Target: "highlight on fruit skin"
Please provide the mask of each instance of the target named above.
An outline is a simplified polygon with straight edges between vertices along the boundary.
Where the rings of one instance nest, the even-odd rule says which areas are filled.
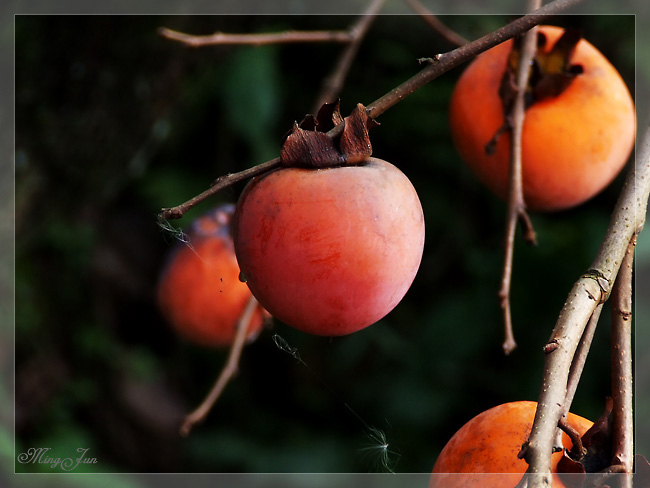
[[[375,158],[356,165],[321,169],[282,168],[251,180],[240,197],[233,221],[233,234],[238,261],[252,293],[263,307],[275,318],[303,332],[323,336],[338,336],[352,333],[374,324],[390,312],[402,299],[413,282],[421,261],[424,242],[424,216],[417,193],[408,178],[392,164]]]
[[[226,347],[232,345],[239,320],[252,296],[247,286],[239,280],[239,269],[230,232],[230,223],[235,208],[234,204],[223,204],[194,220],[187,233],[188,241],[176,243],[170,252],[165,266],[159,278],[156,298],[161,313],[179,335],[198,345],[210,347]],[[252,340],[260,331],[266,316],[262,308],[258,307],[248,327],[247,339]]]
[[[470,420],[456,432],[441,451],[433,467],[429,488],[514,488],[528,468],[527,461],[517,458],[522,446],[529,436],[537,407],[537,402],[527,401],[516,401],[494,407],[479,414]],[[582,436],[592,427],[593,422],[569,412],[566,422]],[[562,457],[562,452],[557,452],[552,455],[553,488],[566,488],[558,476],[558,463]],[[569,450],[572,446],[572,442],[564,432],[562,438],[563,447]]]
[[[559,53],[549,54],[565,31],[555,26],[539,26],[539,34],[545,41],[539,49],[532,79],[538,82],[529,92],[546,93],[546,97],[532,103],[525,112],[522,142],[522,180],[525,203],[530,210],[555,211],[570,208],[587,201],[608,186],[626,164],[634,145],[636,126],[634,102],[626,85],[615,67],[588,40],[580,39],[574,47],[563,45]],[[452,94],[449,111],[452,138],[462,159],[482,183],[503,200],[507,199],[510,153],[510,130],[505,130],[492,142],[495,135],[505,123],[503,102],[499,92],[514,41],[509,40],[479,55],[462,73]],[[549,96],[549,80],[566,86],[560,94]],[[550,75],[543,78],[544,70]],[[563,59],[562,52],[569,58]]]

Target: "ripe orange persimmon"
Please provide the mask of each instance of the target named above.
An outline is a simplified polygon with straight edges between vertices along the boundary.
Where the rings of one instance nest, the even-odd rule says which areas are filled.
[[[563,49],[568,57],[564,67],[570,71],[560,73],[558,78],[572,79],[558,95],[533,97],[525,115],[522,140],[522,172],[524,199],[529,209],[543,211],[561,210],[580,204],[597,194],[613,180],[625,164],[633,147],[635,136],[635,109],[630,93],[618,72],[596,48],[584,39],[580,39],[573,49]],[[507,197],[510,151],[510,130],[505,130],[496,140],[491,155],[485,148],[505,122],[503,103],[499,91],[513,45],[513,41],[507,41],[479,55],[460,76],[450,101],[450,120],[452,136],[461,157],[484,184],[503,200]],[[538,75],[557,73],[562,53],[548,54],[565,31],[559,27],[539,26],[540,38],[546,41],[539,47],[534,73]],[[531,87],[531,92],[542,93],[540,83]]]
[[[180,335],[198,345],[220,347],[229,346],[233,342],[239,320],[252,296],[247,286],[239,280],[239,269],[230,232],[230,223],[235,206],[231,204],[225,204],[196,219],[187,234],[189,243],[178,242],[172,250],[167,263],[160,277],[157,290],[157,301],[162,314]],[[260,306],[249,323],[248,338],[252,339],[259,332],[263,322],[263,311]]]
[[[338,336],[352,333],[377,322],[397,305],[410,287],[421,262],[424,240],[424,221],[422,208],[416,192],[408,178],[396,167],[380,159],[370,158],[356,165],[318,169],[290,167],[278,169],[251,180],[240,197],[233,221],[233,234],[237,257],[243,274],[254,296],[271,315],[290,326],[308,333],[325,336]]]
[[[537,403],[529,401],[519,401],[499,405],[481,413],[466,423],[455,433],[442,450],[433,467],[430,488],[513,488],[520,481],[528,466],[525,460],[517,458],[523,443],[527,440],[530,433],[536,409]],[[577,415],[569,413],[566,421],[582,436],[594,423]],[[557,465],[562,456],[562,452],[552,453],[552,471],[557,474]],[[562,440],[564,448],[570,449],[572,444],[568,436],[563,433]],[[564,488],[564,484],[554,474],[553,481],[553,488]],[[456,473],[466,473],[461,476]]]

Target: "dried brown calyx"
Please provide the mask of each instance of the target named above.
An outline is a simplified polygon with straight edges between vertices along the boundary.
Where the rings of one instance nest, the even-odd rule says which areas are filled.
[[[566,29],[550,50],[546,50],[547,38],[543,32],[538,32],[537,47],[533,61],[524,100],[526,109],[538,101],[559,96],[584,69],[580,64],[572,64],[571,60],[576,46],[583,36],[578,29]],[[504,125],[500,127],[485,148],[487,154],[493,154],[496,148],[496,143],[500,135],[507,130],[511,129],[510,115],[517,92],[516,81],[521,45],[521,37],[514,38],[514,40],[505,71],[501,81],[499,92],[505,117]]]
[[[349,116],[342,118],[340,111],[340,101],[332,103],[326,103],[320,109],[316,117],[308,115],[287,134],[283,140],[280,155],[281,166],[288,167],[323,168],[358,164],[368,159],[372,154],[372,148],[369,137],[369,129],[379,124],[367,115],[366,109],[362,104],[358,104]],[[332,130],[341,126],[339,130]]]

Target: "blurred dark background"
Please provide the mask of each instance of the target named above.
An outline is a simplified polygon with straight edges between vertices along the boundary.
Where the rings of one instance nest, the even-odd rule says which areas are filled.
[[[441,447],[464,422],[484,409],[509,401],[537,398],[541,377],[542,349],[572,284],[589,265],[602,240],[622,179],[584,206],[558,214],[532,214],[540,245],[530,248],[517,238],[511,301],[518,349],[507,358],[501,351],[502,319],[497,297],[501,273],[505,205],[486,191],[463,166],[451,143],[447,121],[448,98],[461,68],[450,71],[382,115],[372,135],[374,155],[397,165],[413,181],[423,204],[427,228],[425,251],[420,271],[404,301],[381,322],[351,336],[332,339],[308,336],[277,323],[244,350],[239,372],[206,421],[185,438],[178,436],[179,420],[203,399],[226,359],[227,351],[202,349],[178,339],[158,313],[153,299],[158,273],[175,238],[156,224],[159,209],[179,204],[207,188],[215,178],[277,157],[281,136],[314,105],[323,78],[331,72],[343,46],[334,44],[187,48],[156,34],[163,26],[195,34],[348,28],[352,17],[194,16],[17,16],[16,21],[16,212],[15,453],[48,446],[65,453],[87,446],[99,462],[82,469],[103,472],[384,472],[377,440],[368,437],[368,425],[383,430],[389,443],[390,467],[398,472],[429,472]],[[358,102],[369,104],[419,70],[417,59],[453,49],[416,16],[382,16],[377,19],[360,49],[341,96],[344,114]],[[557,25],[574,25],[613,62],[634,94],[635,21],[633,16],[558,17]],[[572,411],[592,419],[599,417],[609,390],[608,311],[603,316]],[[447,17],[443,19],[470,40],[504,25],[509,17]],[[243,186],[238,184],[191,211],[175,225],[183,226],[220,201],[235,201]],[[298,351],[308,368],[277,348],[270,337],[276,332]],[[16,471],[52,471],[49,466],[15,464]],[[648,245],[640,239],[639,256],[649,255]]]

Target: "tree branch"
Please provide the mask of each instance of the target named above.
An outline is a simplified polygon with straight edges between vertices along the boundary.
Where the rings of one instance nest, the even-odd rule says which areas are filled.
[[[612,466],[620,466],[623,473],[633,473],[633,463],[633,399],[632,338],[632,289],[634,249],[637,237],[633,235],[624,258],[612,292],[612,398],[613,402],[612,419]],[[631,486],[631,477],[626,477],[627,486]]]
[[[533,27],[522,36],[515,81],[516,85],[516,94],[514,103],[510,114],[506,114],[506,118],[510,121],[511,137],[509,179],[509,188],[507,208],[507,218],[505,242],[505,257],[501,288],[499,292],[499,296],[504,315],[505,339],[503,345],[503,349],[506,355],[511,353],[516,347],[513,331],[510,304],[510,293],[516,224],[520,217],[527,225],[526,240],[535,242],[535,235],[525,209],[522,180],[522,138],[525,115],[525,95],[533,60],[536,52],[537,28]],[[541,0],[531,0],[531,10],[536,10],[541,4]]]
[[[573,5],[577,4],[582,0],[555,0],[530,14],[519,18],[503,27],[472,42],[444,54],[440,54],[431,59],[429,65],[414,76],[369,105],[366,110],[369,117],[377,117],[415,91],[449,70],[467,61],[478,54],[504,41],[524,32]],[[159,216],[164,219],[172,219],[181,218],[189,209],[223,189],[235,183],[264,173],[278,167],[280,163],[279,157],[270,161],[237,173],[227,175],[220,178],[207,190],[184,203],[175,207],[162,209]],[[339,136],[343,129],[343,124],[339,124],[327,133],[331,137]]]
[[[228,359],[210,392],[199,406],[186,417],[180,428],[180,435],[188,436],[193,426],[202,421],[203,421],[218,399],[228,383],[237,372],[240,358],[251,322],[254,316],[254,312],[260,307],[257,301],[251,296],[237,324],[237,331],[232,345],[230,351]]]
[[[597,306],[608,298],[609,292],[627,252],[629,244],[644,227],[650,188],[650,127],[647,127],[637,154],[637,164],[630,167],[604,239],[590,269],[574,285],[561,311],[550,341],[558,343],[553,351],[545,356],[542,385],[535,417],[526,452],[525,458],[529,465],[528,472],[532,474],[528,483],[531,488],[550,487],[551,456],[553,436],[563,412],[563,405],[566,400],[568,374],[585,327]]]
[[[278,157],[271,160],[240,172],[219,177],[212,184],[207,190],[185,202],[177,206],[170,208],[163,208],[160,213],[160,217],[166,220],[182,218],[185,213],[195,206],[223,189],[241,181],[254,177],[272,170],[280,166],[280,158]]]
[[[289,43],[326,42],[348,43],[353,41],[351,33],[347,31],[288,31],[276,33],[271,33],[235,34],[219,32],[209,35],[193,35],[180,32],[168,28],[162,27],[157,31],[160,35],[168,39],[178,41],[190,47],[199,47],[219,45],[261,45]]]
[[[563,419],[567,417],[581,377],[588,354],[602,310],[603,304],[601,303],[596,307],[589,320],[583,333],[572,361],[567,382],[567,391],[563,407],[564,407],[562,417]]]
[[[430,60],[429,65],[418,73],[371,104],[367,106],[367,112],[370,117],[377,117],[415,91],[439,76],[453,68],[465,62],[484,51],[524,32],[566,9],[581,2],[583,0],[554,0],[531,13],[521,17],[501,28],[445,54],[439,54]]]

